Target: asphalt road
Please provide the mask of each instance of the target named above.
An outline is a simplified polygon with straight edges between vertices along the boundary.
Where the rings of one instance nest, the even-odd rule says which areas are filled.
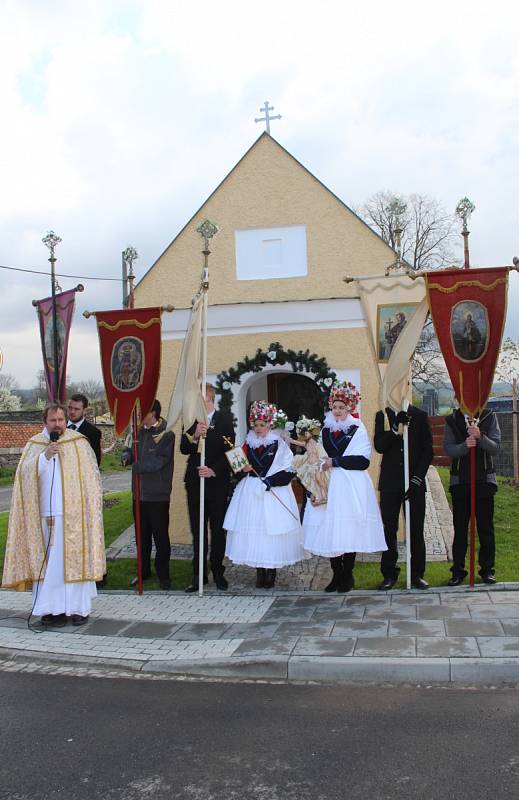
[[[131,470],[109,473],[102,473],[103,490],[113,492],[129,490],[131,487]],[[9,512],[12,492],[12,486],[0,486],[0,512],[5,511]]]
[[[519,796],[519,691],[515,689],[482,689],[352,686],[332,686],[208,683],[67,677],[53,675],[0,673],[0,799],[5,800],[98,800],[166,800],[388,800],[464,798],[516,800]]]

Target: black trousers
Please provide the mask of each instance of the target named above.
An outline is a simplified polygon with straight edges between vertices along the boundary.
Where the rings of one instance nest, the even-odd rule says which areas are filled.
[[[396,579],[400,571],[397,567],[398,555],[397,536],[400,510],[403,503],[403,492],[380,492],[380,507],[387,548],[382,554],[381,561],[381,571],[384,577],[390,579]],[[425,487],[415,493],[410,500],[410,534],[411,556],[411,580],[424,577],[426,561],[426,549],[424,539],[425,497]]]
[[[155,565],[155,570],[160,582],[170,580],[169,570],[171,551],[171,546],[169,536],[169,501],[140,501],[142,573],[143,578],[149,577],[151,573],[151,563],[152,541],[154,541],[156,550]],[[135,517],[135,505],[134,507],[134,519]]]
[[[204,513],[204,566],[207,562],[208,548],[208,523],[210,527],[211,535],[210,562],[213,573],[223,572],[223,560],[225,553],[226,535],[223,524],[228,504],[229,486],[227,482],[219,482],[209,485],[213,478],[208,478],[206,482]],[[197,577],[199,568],[199,549],[200,489],[199,481],[193,484],[186,484],[187,501],[193,544],[193,575]]]
[[[498,488],[493,484],[478,483],[476,487],[476,521],[479,544],[479,557],[480,575],[493,574],[495,562],[495,540],[493,519],[494,513],[494,495]],[[464,485],[450,487],[453,504],[453,519],[454,529],[453,552],[453,565],[451,569],[454,576],[464,577],[468,574],[465,568],[465,561],[468,545],[468,531],[470,519],[470,486]]]

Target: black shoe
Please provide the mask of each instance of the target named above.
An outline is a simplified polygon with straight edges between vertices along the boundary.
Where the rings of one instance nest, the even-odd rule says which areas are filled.
[[[456,587],[462,584],[464,580],[465,576],[453,575],[451,579],[449,580],[447,585],[450,587]]]
[[[427,590],[429,587],[429,583],[419,576],[411,581],[411,586],[416,589],[423,590]]]
[[[385,577],[383,581],[378,588],[379,591],[387,591],[392,589],[398,580],[398,575],[393,577]]]
[[[167,580],[164,580],[160,581],[160,589],[163,590],[171,590],[171,582],[168,578]]]
[[[324,589],[325,592],[330,593],[336,591],[337,591],[340,583],[340,577],[338,574],[334,574],[331,581],[330,582]]]
[[[88,615],[84,616],[77,614],[73,614],[72,617],[72,625],[75,626],[81,626],[87,623],[89,619]]]
[[[346,574],[341,576],[337,590],[338,593],[346,593],[350,591],[354,588],[354,579],[353,574]]]
[[[264,588],[265,585],[266,571],[264,568],[257,568],[256,571],[256,588]]]
[[[97,581],[96,582],[96,587],[99,588],[103,588],[107,583],[107,574],[104,574],[101,580]]]
[[[57,615],[52,615],[52,621],[48,624],[53,627],[59,628],[64,627],[67,623],[67,618],[65,613]]]
[[[497,582],[494,574],[490,573],[481,576],[482,581],[486,584],[492,585],[497,583],[495,582]]]
[[[184,589],[185,593],[193,593],[199,591],[199,581],[198,576],[193,576],[191,583]],[[203,585],[205,585],[209,582],[207,576],[204,576]]]
[[[51,614],[46,614],[41,617],[41,624],[44,625],[51,625],[53,620],[53,615]]]
[[[220,571],[216,573],[213,572],[213,576],[214,582],[218,590],[224,591],[228,589],[228,582],[224,576],[223,571]]]
[[[265,569],[265,575],[264,588],[269,589],[274,587],[276,578],[276,569]]]

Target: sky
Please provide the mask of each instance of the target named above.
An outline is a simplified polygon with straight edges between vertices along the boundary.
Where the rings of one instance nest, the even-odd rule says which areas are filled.
[[[68,373],[74,381],[101,377],[95,321],[82,318],[82,310],[120,307],[122,287],[118,281],[93,281],[93,277],[120,278],[122,250],[131,243],[140,253],[134,269],[140,278],[262,131],[254,121],[267,98],[283,119],[272,122],[272,135],[349,206],[358,207],[377,190],[428,194],[452,211],[461,197],[468,196],[477,206],[470,223],[471,263],[482,266],[508,265],[519,252],[518,216],[519,162],[519,61],[517,57],[518,3],[498,0],[478,11],[474,2],[380,2],[264,0],[260,3],[157,0],[52,0],[0,0],[0,265],[46,270],[48,254],[40,239],[52,228],[63,238],[57,250],[57,271],[84,277],[85,292],[78,297],[69,350]],[[0,269],[0,347],[4,356],[3,371],[15,375],[21,388],[33,387],[42,364],[36,316],[31,300],[49,295],[49,278]],[[519,338],[519,274],[512,273],[506,334]],[[62,289],[75,287],[77,279],[62,278]]]

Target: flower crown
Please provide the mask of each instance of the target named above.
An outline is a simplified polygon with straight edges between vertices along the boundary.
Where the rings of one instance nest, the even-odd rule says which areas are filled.
[[[251,406],[249,412],[249,423],[252,427],[256,421],[261,420],[272,426],[275,415],[279,412],[276,406],[265,401],[254,401]]]
[[[302,415],[299,419],[296,424],[296,432],[299,438],[307,432],[317,435],[320,431],[321,427],[321,423],[316,419],[312,419],[305,417],[307,416]]]
[[[334,401],[342,401],[348,408],[351,412],[355,409],[361,398],[360,392],[357,389],[351,382],[346,381],[340,382],[338,381],[333,384],[328,400],[329,407],[332,408]]]

